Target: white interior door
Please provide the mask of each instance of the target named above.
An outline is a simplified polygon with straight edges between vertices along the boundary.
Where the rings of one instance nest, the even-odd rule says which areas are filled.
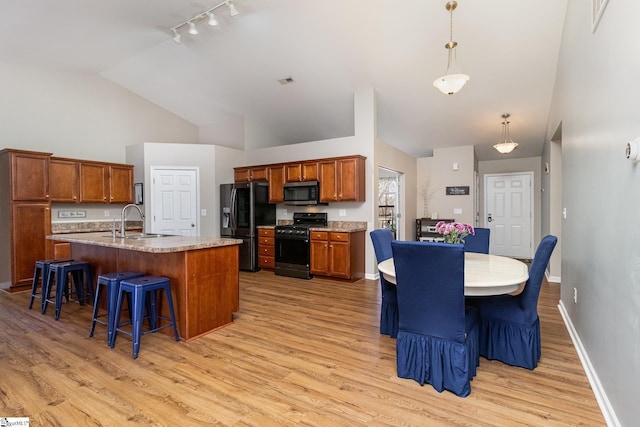
[[[490,245],[492,254],[522,258],[532,258],[532,232],[533,234],[532,218],[532,172],[513,174],[485,174],[485,210],[486,214],[484,226],[490,229]]]
[[[189,236],[199,236],[198,207],[198,169],[157,169],[152,167],[150,171],[152,184],[151,192],[152,196],[151,201],[152,206],[151,215],[151,229],[153,233]]]

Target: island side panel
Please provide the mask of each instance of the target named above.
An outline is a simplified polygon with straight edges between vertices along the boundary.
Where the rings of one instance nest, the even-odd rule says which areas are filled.
[[[190,251],[186,253],[186,262],[188,274],[187,283],[188,298],[190,302],[186,321],[188,330],[191,337],[196,337],[204,334],[233,322],[233,313],[239,310],[239,245],[234,245]]]
[[[153,253],[124,249],[118,249],[118,271],[137,271],[147,275],[166,277],[170,280],[170,285],[172,293],[172,298],[176,320],[180,337],[187,340],[191,338],[185,320],[188,316],[187,279],[185,260],[185,252]],[[162,316],[169,317],[169,311],[164,299],[158,300],[158,308]],[[173,334],[172,328],[165,328],[159,331],[169,336]]]

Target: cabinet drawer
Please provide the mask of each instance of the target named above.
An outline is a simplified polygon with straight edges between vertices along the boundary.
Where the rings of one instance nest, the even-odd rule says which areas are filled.
[[[271,246],[259,245],[258,248],[258,255],[261,256],[269,256],[273,257],[275,254],[275,248],[272,244]]]
[[[266,245],[275,246],[275,238],[273,237],[259,237],[258,240],[258,245]]]
[[[258,258],[258,262],[261,267],[266,268],[275,268],[275,259],[274,257],[260,256]]]
[[[329,234],[328,232],[322,231],[311,231],[310,234],[312,240],[328,240]]]
[[[258,236],[261,237],[274,237],[275,233],[275,230],[273,229],[264,229],[260,228],[259,230],[258,228]]]
[[[330,239],[331,241],[335,241],[348,242],[349,240],[349,233],[343,232],[331,232],[330,235]]]

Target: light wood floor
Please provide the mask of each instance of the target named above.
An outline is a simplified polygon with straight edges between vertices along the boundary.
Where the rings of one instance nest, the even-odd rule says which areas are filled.
[[[599,426],[606,425],[557,309],[560,286],[545,284],[540,299],[542,334],[542,360],[534,372],[482,359],[469,398],[460,398],[448,392],[438,394],[432,387],[396,377],[395,340],[379,334],[379,283],[365,280],[349,284],[316,279],[310,281],[274,276],[272,272],[241,273],[241,302],[234,324],[189,343],[177,342],[162,334],[144,335],[138,360],[132,360],[130,337],[119,336],[115,349],[107,349],[105,327],[98,325],[95,337],[89,338],[91,307],[65,304],[59,321],[53,320],[53,308],[45,315],[27,308],[30,293],[0,294],[0,417],[30,417],[31,426],[123,426],[128,425],[195,426],[214,424],[234,426],[270,426],[293,425],[334,426],[382,425],[407,426]]]

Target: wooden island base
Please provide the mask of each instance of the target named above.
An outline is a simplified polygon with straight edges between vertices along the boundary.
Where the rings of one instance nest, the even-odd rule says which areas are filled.
[[[71,254],[74,259],[87,261],[91,263],[95,279],[97,275],[120,271],[138,271],[147,275],[163,276],[170,279],[175,313],[180,337],[189,341],[233,322],[233,312],[239,311],[239,251],[237,245],[223,246],[174,252],[156,253],[71,242]],[[166,303],[160,300],[162,315],[168,315]],[[172,328],[164,328],[161,332],[172,335]]]

